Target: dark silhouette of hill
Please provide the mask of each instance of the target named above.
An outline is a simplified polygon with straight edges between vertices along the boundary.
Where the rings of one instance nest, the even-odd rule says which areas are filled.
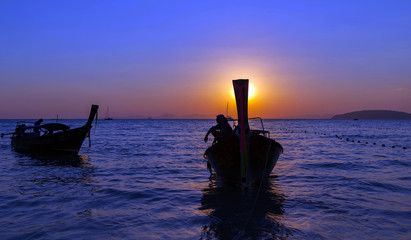
[[[356,111],[348,113],[333,116],[331,119],[398,119],[405,120],[403,119],[411,120],[411,114],[404,112],[395,111],[387,110],[364,110],[362,111]]]

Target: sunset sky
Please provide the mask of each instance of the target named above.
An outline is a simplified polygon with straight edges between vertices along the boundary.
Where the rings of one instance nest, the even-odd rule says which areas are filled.
[[[232,86],[232,79],[247,78],[255,89],[255,95],[249,102],[249,117],[258,116],[268,118],[319,118],[359,110],[393,110],[411,113],[411,1],[275,1],[153,1],[32,1],[6,0],[0,2],[0,118],[54,118],[58,113],[61,118],[86,118],[91,104],[99,104],[103,115],[108,105],[111,115],[117,118],[171,114],[182,116],[197,114],[214,116],[219,113],[226,113],[227,102],[230,115],[236,115]]]

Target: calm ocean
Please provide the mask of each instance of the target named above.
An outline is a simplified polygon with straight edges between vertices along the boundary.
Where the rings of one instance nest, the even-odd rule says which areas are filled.
[[[212,141],[204,144],[203,137],[209,127],[215,124],[215,120],[115,120],[111,121],[99,121],[91,136],[91,148],[87,138],[77,157],[32,156],[15,152],[11,149],[9,137],[0,138],[0,239],[374,239],[411,239],[411,121],[343,120],[264,120],[265,128],[271,132],[271,137],[283,145],[284,151],[270,177],[259,190],[257,186],[246,191],[232,186],[228,186],[211,177],[202,154]],[[14,129],[16,120],[0,120],[0,132],[6,133]],[[85,120],[64,120],[60,121],[74,127],[83,125]]]

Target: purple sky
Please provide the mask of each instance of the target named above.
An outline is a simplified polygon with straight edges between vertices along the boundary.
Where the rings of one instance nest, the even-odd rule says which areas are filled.
[[[248,78],[256,90],[256,96],[250,100],[250,117],[285,118],[321,117],[353,111],[369,109],[381,109],[411,112],[411,1],[39,1],[23,1],[5,0],[0,3],[0,118],[54,118],[58,113],[61,118],[86,118],[91,104],[100,104],[102,114],[109,105],[110,114],[118,118],[132,116],[156,116],[166,113],[182,116],[193,114],[215,115],[226,112],[227,102],[231,116],[236,114],[232,91],[231,79]]]

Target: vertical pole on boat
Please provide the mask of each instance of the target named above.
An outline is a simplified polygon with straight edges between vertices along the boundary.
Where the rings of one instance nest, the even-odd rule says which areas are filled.
[[[235,94],[237,109],[239,130],[240,136],[240,142],[241,174],[241,181],[247,188],[248,186],[247,168],[249,161],[249,141],[248,134],[249,130],[248,119],[248,79],[238,79],[233,81],[233,83]]]
[[[95,117],[97,113],[97,111],[99,106],[98,105],[94,105],[94,103],[91,107],[91,108],[88,120],[86,124],[87,127],[90,128],[91,128],[91,126],[92,122]]]

